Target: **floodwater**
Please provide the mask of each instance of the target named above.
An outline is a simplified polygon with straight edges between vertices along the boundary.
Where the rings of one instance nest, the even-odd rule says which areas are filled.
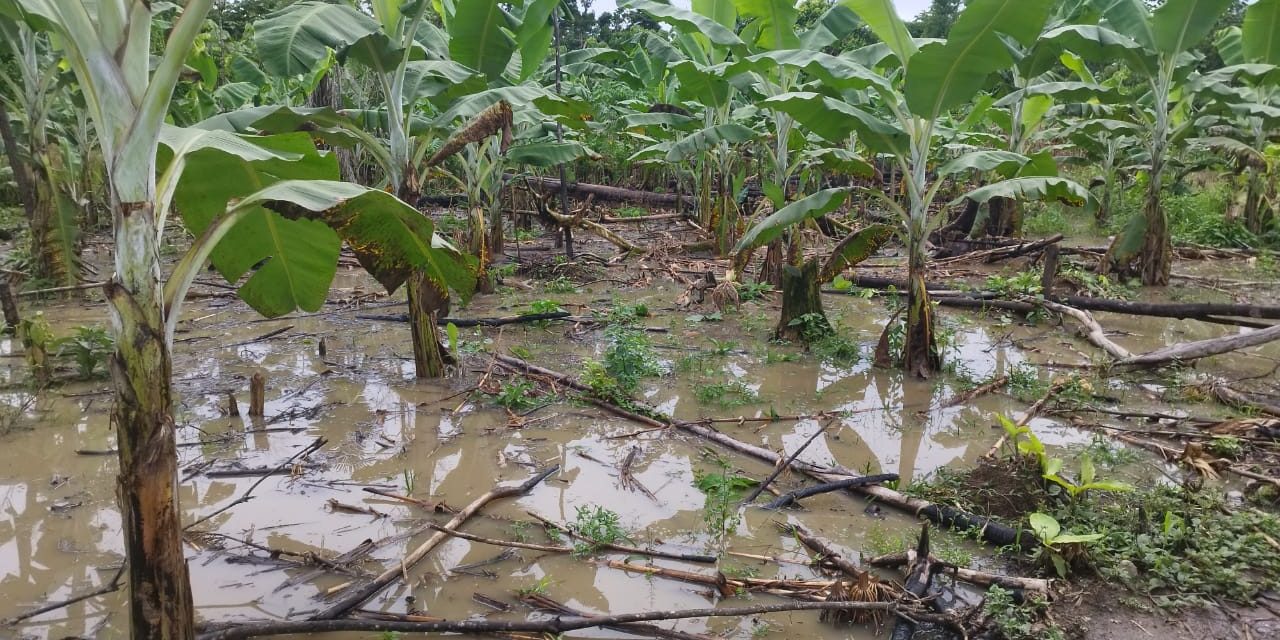
[[[664,432],[615,439],[644,427],[571,401],[554,402],[516,421],[480,396],[458,396],[485,373],[488,358],[472,353],[454,378],[429,382],[414,381],[405,325],[361,320],[344,305],[329,305],[323,314],[261,321],[236,300],[215,299],[189,303],[174,352],[183,516],[188,523],[238,499],[259,477],[211,477],[206,471],[245,467],[274,467],[322,436],[329,442],[293,473],[266,478],[249,499],[197,528],[280,550],[332,558],[361,544],[406,532],[425,520],[443,523],[450,517],[363,491],[366,486],[460,508],[496,484],[519,483],[547,465],[560,464],[560,470],[524,497],[492,503],[462,528],[481,536],[547,542],[530,512],[563,524],[575,521],[577,509],[601,506],[615,511],[632,540],[680,551],[719,552],[704,516],[705,495],[694,486],[695,473],[717,471],[717,456],[741,474],[760,479],[769,466],[684,435]],[[845,412],[800,458],[873,473],[899,473],[904,485],[944,466],[969,465],[997,440],[996,414],[1019,415],[1026,405],[999,393],[958,408],[937,408],[955,392],[946,383],[917,381],[861,363],[843,368],[765,341],[778,312],[768,304],[750,303],[721,322],[697,322],[671,303],[682,289],[674,284],[634,290],[596,283],[580,293],[489,296],[454,314],[463,317],[509,315],[540,297],[604,310],[612,298],[648,304],[652,340],[673,374],[644,381],[643,400],[682,419]],[[121,561],[120,521],[115,507],[113,442],[105,380],[47,390],[0,444],[0,619],[108,582]],[[703,586],[609,568],[607,559],[652,562],[616,553],[584,558],[522,550],[472,570],[455,568],[500,557],[504,549],[452,538],[365,608],[455,618],[484,615],[523,619],[522,605],[503,615],[473,601],[473,592],[514,603],[517,589],[536,589],[577,609],[612,613],[771,601],[766,594],[720,599]],[[280,588],[310,570],[285,565],[230,540],[193,535],[186,546],[199,617],[205,621],[301,618],[324,605],[323,594],[353,578],[326,573]],[[795,521],[854,557],[888,541],[906,540],[919,529],[914,519],[890,510],[866,512],[862,500],[830,493],[805,500],[804,509],[778,512],[749,509],[723,545],[727,551],[796,560],[780,565],[725,554],[720,569],[763,576],[816,577],[802,548],[773,523]],[[951,354],[975,379],[1006,371],[1021,361],[1086,362],[1093,351],[1060,328],[1007,325],[969,313],[944,312],[960,346]],[[524,349],[533,363],[574,374],[601,349],[601,332],[556,324],[462,331],[462,342],[497,352]],[[734,637],[872,638],[876,630],[819,623],[815,611],[741,619],[685,620],[668,627]],[[117,592],[37,617],[0,635],[124,637],[124,594]],[[689,353],[759,394],[759,403],[731,408],[701,404],[695,390],[709,379],[673,371]],[[880,301],[828,296],[828,313],[870,353],[888,314]],[[737,439],[791,453],[820,427],[817,420],[717,425]],[[1123,322],[1100,315],[1102,325],[1138,334],[1116,338],[1132,350],[1187,339],[1182,323]],[[248,411],[248,379],[256,372],[267,377],[266,420],[226,417],[228,392]],[[0,375],[8,404],[20,401],[15,385],[27,375],[15,340],[0,341]],[[45,309],[57,332],[102,321],[101,306],[65,303]],[[395,564],[431,532],[380,547],[362,567],[371,575]],[[1052,447],[1084,445],[1090,436],[1040,417],[1033,428]],[[637,445],[633,474],[655,497],[623,488],[616,468]],[[373,287],[357,277],[343,277],[334,295],[349,298]],[[710,566],[654,559],[656,565],[712,574]],[[737,342],[726,355],[713,355],[711,338]],[[619,637],[615,632],[586,630],[573,637]],[[799,487],[798,479],[783,475],[779,488]],[[370,508],[376,514],[347,512],[343,504]],[[254,339],[285,327],[290,330],[262,341]],[[366,313],[399,313],[401,306]],[[777,353],[801,356],[780,363]]]

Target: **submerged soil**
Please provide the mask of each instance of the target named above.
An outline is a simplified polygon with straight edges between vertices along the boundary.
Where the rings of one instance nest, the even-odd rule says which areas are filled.
[[[173,357],[182,471],[180,495],[184,521],[192,522],[238,499],[269,470],[321,437],[328,443],[282,475],[271,475],[243,502],[199,525],[187,541],[198,615],[204,622],[299,618],[324,606],[324,596],[358,577],[316,569],[309,556],[331,559],[371,541],[391,541],[345,572],[376,575],[431,533],[396,539],[425,521],[446,522],[450,515],[364,491],[371,488],[459,508],[495,485],[520,482],[554,463],[561,469],[525,497],[493,503],[462,528],[479,536],[547,542],[532,513],[559,523],[574,523],[579,509],[602,507],[618,512],[621,526],[635,543],[693,552],[727,552],[718,568],[734,575],[819,578],[804,548],[774,524],[795,521],[852,557],[903,550],[919,530],[915,518],[841,494],[807,498],[799,511],[747,509],[722,545],[709,530],[705,497],[694,476],[727,468],[757,480],[769,474],[768,466],[674,432],[633,433],[644,427],[572,400],[549,396],[534,410],[514,415],[471,388],[498,389],[505,380],[485,353],[518,353],[535,364],[576,375],[604,349],[601,326],[553,323],[461,330],[462,363],[445,381],[415,381],[406,325],[356,318],[362,314],[402,313],[361,274],[345,270],[322,312],[264,321],[234,298],[212,297],[187,303]],[[547,260],[540,280],[510,275],[505,293],[477,298],[455,317],[509,316],[548,298],[580,316],[618,304],[645,304],[647,334],[669,374],[643,380],[640,399],[678,419],[840,413],[800,459],[873,473],[898,473],[903,487],[944,467],[969,467],[1000,437],[997,416],[1021,414],[1027,403],[999,392],[950,409],[940,406],[961,390],[956,375],[924,382],[871,366],[869,357],[838,365],[795,346],[767,342],[777,316],[777,294],[721,314],[709,307],[677,308],[686,286],[670,279],[671,264],[642,258],[578,271]],[[122,560],[121,530],[113,491],[116,469],[106,380],[67,383],[42,392],[0,441],[0,619],[108,583]],[[499,614],[472,598],[477,593],[512,603],[521,589],[597,614],[771,601],[764,593],[725,599],[701,586],[610,568],[607,559],[713,573],[709,566],[604,553],[587,558],[501,548],[451,538],[365,609],[422,613],[453,619],[481,616],[523,619],[527,608]],[[1008,372],[1019,363],[1085,363],[1094,349],[1056,326],[1023,326],[1009,319],[943,309],[954,336],[950,360],[963,363],[965,377],[978,380]],[[0,637],[124,637],[124,594],[116,591],[0,630]],[[667,627],[734,637],[873,638],[884,630],[819,623],[815,612],[745,618],[694,619]],[[1236,620],[1206,631],[1198,615],[1155,629],[1123,609],[1079,614],[1087,637],[1235,637]],[[1137,352],[1234,328],[1097,314],[1104,327],[1125,332],[1115,340]],[[891,312],[881,300],[829,295],[823,300],[833,321],[869,355]],[[717,425],[739,440],[790,453],[821,428],[817,418]],[[26,397],[26,370],[18,341],[0,338],[0,398],[16,406]],[[1201,369],[1241,377],[1272,368],[1280,353],[1274,345],[1245,354],[1211,358]],[[42,308],[58,334],[104,321],[100,303],[50,303]],[[1099,392],[1117,405],[1170,408],[1163,387],[1119,382]],[[1036,434],[1055,450],[1081,448],[1092,436],[1050,416],[1031,421]],[[228,417],[228,394],[246,411],[250,376],[267,378],[265,418]],[[705,388],[723,382],[740,383],[758,398],[740,406],[722,406]],[[959,536],[940,534],[941,544],[997,572],[986,551]],[[1149,482],[1165,464],[1144,454],[1146,461],[1125,472],[1134,482]],[[631,473],[654,497],[621,482],[619,466],[639,446]],[[549,292],[543,281],[567,274],[573,292]],[[619,632],[588,630],[572,637],[622,637]],[[783,474],[778,489],[801,487],[802,479]],[[597,243],[585,249],[606,256],[610,249]],[[782,559],[766,563],[733,553]],[[1225,413],[1209,403],[1196,413]]]

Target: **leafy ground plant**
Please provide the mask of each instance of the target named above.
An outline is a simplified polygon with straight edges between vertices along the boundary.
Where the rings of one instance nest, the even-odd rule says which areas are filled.
[[[760,400],[758,393],[741,381],[733,380],[734,381],[721,382],[699,385],[694,391],[700,403],[713,405],[723,408],[730,408],[754,403]]]
[[[586,539],[575,543],[573,554],[579,557],[591,555],[606,545],[629,541],[626,531],[621,527],[619,514],[596,504],[595,506],[576,506],[576,519],[569,527],[576,535]]]
[[[707,530],[715,544],[722,545],[728,534],[736,529],[741,522],[741,513],[738,506],[747,491],[758,484],[758,480],[732,472],[732,468],[727,459],[709,451],[706,456],[716,469],[710,472],[695,472],[694,485],[706,495],[703,515]]]

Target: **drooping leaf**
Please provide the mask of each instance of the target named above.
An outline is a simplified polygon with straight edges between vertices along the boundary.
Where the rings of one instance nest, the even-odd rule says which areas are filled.
[[[468,67],[478,70],[491,80],[498,78],[507,67],[516,48],[516,41],[502,29],[508,26],[506,16],[499,0],[468,0],[458,4],[453,17],[448,26],[450,53],[453,60]]]
[[[1209,136],[1191,140],[1193,142],[1220,154],[1231,158],[1245,165],[1263,169],[1267,167],[1267,158],[1264,153],[1245,143],[1235,139],[1221,136]]]
[[[544,141],[513,146],[506,154],[509,161],[516,164],[540,167],[549,167],[564,163],[568,163],[583,157],[596,158],[600,156],[581,143],[576,141],[555,142],[551,141]]]
[[[873,87],[887,91],[892,89],[891,83],[881,75],[857,63],[842,57],[833,56],[819,51],[796,50],[769,51],[745,58],[746,64],[758,67],[768,64],[801,69],[810,75],[823,81],[825,86],[839,90],[854,89],[859,90]]]
[[[527,2],[516,41],[520,53],[521,69],[519,80],[523,81],[537,72],[542,63],[546,58],[554,35],[550,17],[553,10],[563,0],[532,0]]]
[[[227,110],[233,110],[238,109],[252,102],[258,94],[259,90],[256,85],[246,82],[235,82],[221,85],[214,91],[213,95],[220,109]]]
[[[1006,177],[1016,174],[1030,159],[1025,155],[1009,151],[999,150],[983,150],[965,154],[951,160],[939,167],[937,176],[941,177],[969,171],[985,172],[994,171]]]
[[[1222,12],[1231,4],[1232,0],[1166,0],[1151,14],[1151,25],[1156,50],[1172,56],[1188,50],[1206,37],[1213,28]]]
[[[1246,62],[1244,50],[1242,31],[1241,27],[1233,26],[1222,30],[1215,36],[1214,45],[1224,64],[1229,65],[1242,64]]]
[[[832,188],[823,190],[791,203],[778,210],[753,226],[745,233],[734,248],[733,254],[740,255],[764,245],[776,238],[787,228],[808,219],[817,218],[833,211],[844,202],[848,194],[848,188]]]
[[[1130,36],[1115,30],[1095,25],[1067,25],[1046,31],[1039,40],[1042,46],[1052,45],[1057,50],[1069,51],[1091,61],[1107,64],[1120,60],[1142,77],[1152,77],[1158,72],[1158,63],[1139,42]],[[1039,58],[1044,64],[1026,70],[1027,76],[1036,76],[1050,70],[1055,62],[1051,57]]]
[[[1243,60],[1280,65],[1280,0],[1258,0],[1246,9],[1241,34],[1242,38]]]
[[[743,125],[736,123],[727,123],[702,129],[676,141],[671,146],[667,153],[666,158],[667,162],[680,162],[693,155],[721,143],[735,144],[754,139],[758,134],[753,130]]]
[[[265,209],[255,209],[231,229],[210,254],[211,263],[229,283],[240,285],[239,295],[256,310],[268,316],[278,316],[299,309],[315,311],[324,303],[335,270],[341,239],[323,223],[306,220],[289,220]],[[262,159],[255,159],[238,147],[205,146],[184,156],[187,176],[218,176],[218,180],[184,179],[177,181],[174,201],[188,230],[199,237],[226,209],[229,203],[282,180],[299,179],[333,180],[339,175],[335,158],[318,154],[307,134],[291,134],[250,139],[264,150]],[[246,282],[240,283],[244,275],[252,273]]]
[[[649,0],[623,0],[618,3],[620,7],[640,10],[650,15],[659,21],[673,26],[683,33],[697,34],[720,46],[741,49],[746,46],[731,29],[708,17],[689,10]]]
[[[895,55],[902,66],[907,67],[909,61],[917,51],[916,44],[897,12],[892,0],[840,0],[842,4],[853,10]]]
[[[877,250],[893,237],[895,230],[893,226],[885,224],[874,224],[849,234],[838,243],[822,266],[819,275],[820,282],[829,282],[845,269],[855,265],[873,256]]]
[[[682,98],[696,100],[713,109],[717,109],[726,105],[730,98],[730,85],[724,74],[727,65],[705,66],[690,60],[683,60],[669,67],[680,80],[679,90]]]
[[[377,21],[345,4],[336,4],[307,0],[289,6],[255,23],[254,39],[264,71],[279,77],[291,77],[309,72],[328,56],[329,49],[342,50],[369,35],[378,32],[380,26]]]
[[[1072,206],[1091,208],[1096,207],[1096,200],[1090,191],[1082,185],[1068,179],[1053,177],[1021,177],[1002,181],[981,187],[967,193],[952,201],[951,205],[957,205],[969,200],[982,204],[993,198],[1000,197],[1021,200],[1032,200],[1036,201],[1057,200]]]
[[[1127,265],[1132,263],[1140,254],[1146,242],[1146,235],[1147,223],[1145,215],[1132,215],[1120,233],[1116,235],[1110,246],[1104,259],[1115,265]]]
[[[932,120],[949,110],[967,102],[980,90],[993,72],[1010,67],[1015,62],[999,35],[1008,36],[1026,46],[1040,33],[1053,4],[1052,0],[970,0],[952,28],[945,44],[933,44],[921,48],[908,67],[904,89],[907,105],[913,114]]]
[[[755,19],[760,34],[754,42],[759,46],[768,49],[792,49],[800,46],[800,41],[796,33],[796,22],[798,14],[794,0],[734,0],[734,4],[742,16]]]
[[[632,128],[656,126],[667,126],[678,129],[685,130],[691,129],[699,122],[695,118],[681,114],[661,112],[653,113],[639,113],[627,114],[618,119],[619,125],[624,128]]]
[[[835,4],[830,7],[813,25],[809,30],[800,35],[801,47],[808,50],[819,50],[835,43],[852,33],[860,26],[861,22],[851,9],[841,4]]]
[[[863,143],[875,152],[905,155],[909,144],[908,135],[897,127],[859,108],[839,100],[811,92],[792,92],[768,98],[762,102],[761,106],[781,111],[790,115],[812,132],[833,143],[843,144],[851,134],[856,132]]]
[[[872,164],[854,152],[847,149],[837,148],[810,149],[803,153],[801,157],[819,162],[825,170],[840,175],[870,177],[876,175],[876,169]]]
[[[1144,0],[1104,0],[1100,5],[1102,14],[1106,21],[1116,31],[1123,34],[1132,39],[1142,46],[1151,49],[1156,49],[1156,37],[1153,29],[1151,17]]]

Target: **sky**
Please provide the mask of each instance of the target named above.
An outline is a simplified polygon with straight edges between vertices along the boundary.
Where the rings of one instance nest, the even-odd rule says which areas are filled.
[[[905,20],[910,20],[914,18],[929,6],[931,0],[894,0],[900,16]],[[600,13],[606,11],[611,11],[615,9],[617,4],[616,0],[593,0],[592,5],[595,12]],[[674,0],[674,4],[688,6],[688,0]]]

